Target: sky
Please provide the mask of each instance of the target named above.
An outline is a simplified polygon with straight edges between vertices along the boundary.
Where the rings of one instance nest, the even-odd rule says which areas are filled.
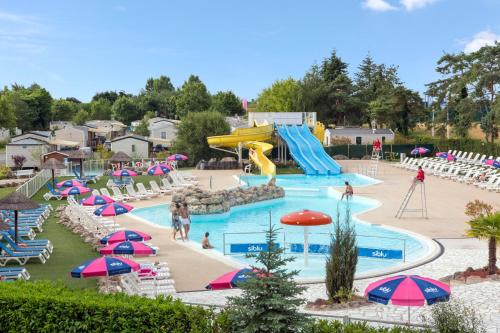
[[[95,0],[75,1],[59,0],[0,0],[0,85],[37,83],[48,89],[54,97],[74,97],[88,102],[96,91],[122,90],[136,94],[143,88],[148,78],[167,74],[177,88],[192,74],[198,75],[212,93],[222,90],[231,90],[242,98],[252,99],[276,80],[291,77],[299,80],[312,64],[319,63],[335,49],[340,57],[349,64],[349,71],[353,74],[363,58],[369,53],[377,63],[398,65],[401,78],[409,88],[423,92],[426,84],[438,78],[435,69],[436,61],[446,52],[470,52],[500,39],[500,0],[317,0],[313,1],[275,0],[232,1],[228,0],[141,1]]]

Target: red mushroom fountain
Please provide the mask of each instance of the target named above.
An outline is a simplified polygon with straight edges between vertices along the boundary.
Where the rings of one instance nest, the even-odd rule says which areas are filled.
[[[307,265],[308,263],[309,241],[308,243],[308,228],[311,226],[318,226],[331,224],[332,220],[330,216],[326,214],[319,212],[311,211],[306,209],[301,211],[292,213],[282,216],[280,220],[281,224],[293,226],[300,226],[304,227],[304,264]]]

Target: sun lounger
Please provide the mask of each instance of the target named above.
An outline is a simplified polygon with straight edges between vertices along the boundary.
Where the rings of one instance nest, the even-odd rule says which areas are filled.
[[[118,201],[126,201],[134,199],[127,194],[121,192],[119,188],[115,186],[114,185],[111,189],[113,193],[113,198]],[[102,190],[101,188],[101,193],[103,193]]]
[[[126,188],[127,195],[137,200],[140,200],[149,198],[150,196],[138,193],[139,192],[136,192],[133,186],[134,185],[128,184],[130,185],[126,185],[125,190]]]
[[[169,194],[173,191],[165,188],[161,188],[156,182],[157,181],[152,180],[149,182],[152,191],[157,193],[160,194]]]
[[[47,187],[49,190],[49,192],[46,192],[43,196],[43,198],[47,201],[48,201],[54,198],[55,199],[60,200],[64,197],[63,196],[60,192],[60,191],[54,189],[50,183],[47,183]]]
[[[160,194],[158,193],[154,193],[153,191],[149,190],[147,190],[143,183],[136,183],[137,189],[138,189],[138,193],[147,197],[156,197]]]
[[[47,249],[51,254],[53,251],[53,245],[50,240],[46,239],[25,240],[20,237],[18,237],[18,243],[24,243],[30,246],[47,248]],[[0,234],[2,240],[3,239],[8,240],[9,243],[14,241],[14,236],[11,236],[8,232],[4,231],[3,230]]]
[[[30,244],[22,242],[17,244],[11,239],[9,238],[3,238],[7,243],[9,248],[13,251],[21,253],[26,252],[39,252],[43,254],[46,259],[50,258],[50,252],[47,247],[43,246]]]
[[[42,263],[46,263],[46,258],[41,251],[33,252],[17,252],[13,251],[0,242],[0,250],[3,252],[0,256],[0,266],[5,266],[8,262],[13,261],[17,261],[20,265],[24,265],[31,259],[38,259]]]

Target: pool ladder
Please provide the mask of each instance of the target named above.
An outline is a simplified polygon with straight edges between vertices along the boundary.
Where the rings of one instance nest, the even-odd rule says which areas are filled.
[[[402,217],[403,213],[408,212],[421,212],[423,218],[428,219],[427,210],[425,185],[425,183],[420,181],[415,181],[411,186],[405,196],[397,212],[395,217],[399,219]],[[409,202],[417,186],[420,186],[420,194],[421,208],[417,209],[411,209],[407,208]]]

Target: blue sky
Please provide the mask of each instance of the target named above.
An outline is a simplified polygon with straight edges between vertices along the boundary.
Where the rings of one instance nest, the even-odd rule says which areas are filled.
[[[54,97],[73,96],[87,102],[96,91],[119,90],[138,93],[148,77],[168,75],[177,87],[192,73],[199,75],[213,94],[219,90],[233,90],[237,95],[250,99],[275,80],[289,77],[300,78],[314,62],[319,62],[335,48],[353,72],[368,52],[379,62],[399,65],[401,78],[412,89],[423,91],[425,83],[437,79],[434,70],[437,59],[445,52],[469,51],[500,38],[500,0],[322,0],[310,1],[276,0],[232,1],[228,0],[142,1],[89,0],[79,1],[0,0],[0,85],[39,83],[50,90]]]

